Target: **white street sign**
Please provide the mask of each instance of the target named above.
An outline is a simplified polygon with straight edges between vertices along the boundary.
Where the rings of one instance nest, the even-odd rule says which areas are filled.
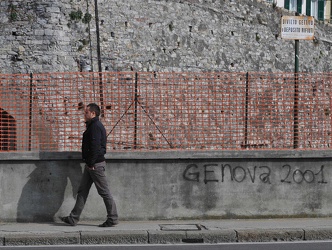
[[[304,40],[313,40],[314,38],[314,17],[308,16],[283,16],[281,20],[281,38],[283,39]]]

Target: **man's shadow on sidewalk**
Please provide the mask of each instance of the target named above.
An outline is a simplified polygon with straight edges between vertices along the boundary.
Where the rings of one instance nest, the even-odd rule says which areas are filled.
[[[30,178],[24,187],[20,198],[18,202],[17,213],[17,222],[54,222],[54,217],[63,203],[68,182],[68,178],[70,180],[72,187],[72,194],[75,198],[77,192],[82,174],[82,169],[79,163],[72,161],[40,161],[36,164],[36,168],[28,177]]]

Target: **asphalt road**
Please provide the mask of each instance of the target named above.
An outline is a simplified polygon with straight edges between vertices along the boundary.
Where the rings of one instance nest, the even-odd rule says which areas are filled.
[[[176,245],[172,244],[166,245],[102,245],[78,245],[56,246],[16,246],[10,247],[4,246],[0,246],[0,250],[30,250],[34,249],[39,250],[60,250],[58,249],[75,250],[87,249],[96,250],[172,250],[230,250],[296,250],[332,250],[332,241],[311,241],[309,242],[282,242],[272,243],[241,243],[207,244],[186,244]]]

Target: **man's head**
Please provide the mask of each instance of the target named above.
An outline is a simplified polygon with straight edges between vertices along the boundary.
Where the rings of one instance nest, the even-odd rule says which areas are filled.
[[[84,117],[86,122],[90,121],[92,119],[97,116],[97,118],[100,114],[100,109],[98,105],[94,103],[91,103],[87,105],[85,109]]]

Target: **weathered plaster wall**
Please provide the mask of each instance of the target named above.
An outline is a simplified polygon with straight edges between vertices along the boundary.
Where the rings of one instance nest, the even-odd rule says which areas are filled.
[[[109,71],[294,71],[294,41],[285,41],[280,38],[280,20],[282,15],[295,15],[257,0],[161,0],[132,0],[114,1],[98,0],[102,70]],[[96,36],[94,1],[80,0],[3,0],[0,4],[0,73],[20,73],[88,70],[90,67],[97,71]],[[330,25],[316,22],[315,41],[300,41],[300,71],[330,71],[332,31]],[[86,23],[82,21],[86,13],[92,14],[91,23]]]

